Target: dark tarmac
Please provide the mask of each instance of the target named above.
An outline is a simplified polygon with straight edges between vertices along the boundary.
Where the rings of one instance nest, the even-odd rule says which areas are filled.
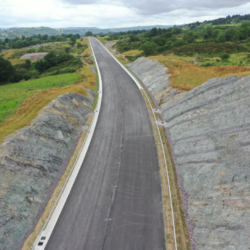
[[[94,135],[81,169],[66,203],[45,250],[165,250],[165,237],[163,216],[159,166],[156,146],[148,111],[140,91],[132,79],[124,70],[94,38],[90,38],[101,73],[103,84],[103,96],[101,110]]]

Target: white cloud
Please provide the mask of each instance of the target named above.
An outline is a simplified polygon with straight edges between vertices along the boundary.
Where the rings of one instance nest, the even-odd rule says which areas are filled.
[[[103,28],[154,25],[158,24],[167,25],[180,24],[213,19],[234,14],[246,14],[250,7],[250,3],[246,0],[240,0],[236,1],[232,0],[207,1],[189,0],[176,0],[171,2],[164,0],[126,0],[118,0],[114,1],[108,0],[45,0],[41,1],[27,0],[0,0],[0,27],[35,27],[39,26],[60,27],[96,27]]]

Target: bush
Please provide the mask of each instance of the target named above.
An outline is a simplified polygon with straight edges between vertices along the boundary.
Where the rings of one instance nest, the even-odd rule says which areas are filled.
[[[65,49],[65,53],[69,53],[70,47],[66,47]]]
[[[174,47],[178,47],[182,46],[186,44],[185,41],[181,40],[178,40],[172,44],[173,49]]]
[[[228,60],[230,57],[230,55],[225,53],[220,56],[221,58],[221,60]]]
[[[158,37],[154,39],[154,42],[159,46],[164,46],[166,44],[167,40],[166,38],[162,38]]]
[[[12,65],[10,61],[8,60],[3,59],[5,58],[0,57],[0,82],[5,82],[9,80],[13,75],[15,71],[15,70]]]
[[[213,63],[208,63],[210,62],[200,65],[203,67],[208,67],[215,66],[215,64]]]
[[[31,60],[27,59],[26,58],[25,64],[29,65],[27,66],[30,67],[31,65]]]
[[[153,42],[145,42],[144,44],[140,46],[140,50],[142,50],[146,56],[154,53],[157,47],[157,45]]]

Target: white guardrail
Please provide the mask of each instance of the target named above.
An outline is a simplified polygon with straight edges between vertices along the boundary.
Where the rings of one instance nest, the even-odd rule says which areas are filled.
[[[154,116],[155,121],[159,135],[161,143],[164,159],[165,164],[166,168],[167,177],[169,189],[170,198],[171,208],[172,217],[174,236],[175,246],[175,250],[177,250],[177,246],[176,233],[174,216],[173,207],[172,197],[171,192],[171,188],[169,178],[169,173],[168,171],[166,157],[164,148],[161,135],[159,129],[159,125],[158,125],[154,110],[152,106],[149,98],[147,93],[138,81],[126,67],[110,52],[97,38],[98,41],[110,54],[120,65],[130,76],[134,81],[137,86],[140,90],[142,89],[144,93],[147,98],[151,108],[152,112]]]
[[[93,54],[95,61],[99,79],[99,91],[97,105],[94,113],[94,117],[82,146],[77,158],[66,181],[49,215],[49,216],[44,225],[31,250],[41,250],[45,249],[51,235],[59,217],[62,210],[70,193],[76,178],[81,167],[83,161],[85,157],[93,135],[98,119],[102,101],[102,80],[100,72],[92,46],[90,39],[89,39]]]

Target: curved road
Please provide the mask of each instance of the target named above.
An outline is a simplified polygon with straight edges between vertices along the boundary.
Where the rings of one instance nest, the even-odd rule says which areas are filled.
[[[102,77],[103,85],[103,93],[102,106],[95,132],[93,138],[79,174],[47,245],[45,250],[165,250],[165,238],[159,168],[156,146],[151,123],[146,105],[140,91],[131,78],[106,50],[95,39],[91,38],[92,44]]]

